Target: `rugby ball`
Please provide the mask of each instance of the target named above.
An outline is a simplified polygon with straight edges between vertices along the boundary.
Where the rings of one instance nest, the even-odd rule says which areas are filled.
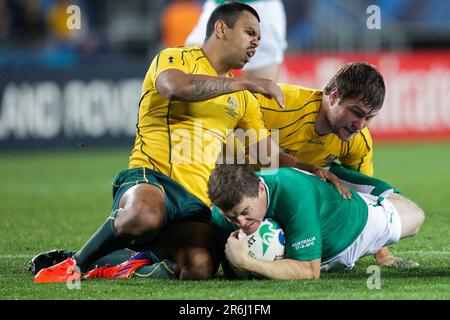
[[[284,232],[279,224],[274,220],[270,218],[266,218],[261,223],[258,229],[254,233],[247,236],[249,250],[248,255],[254,258],[262,260],[273,261],[283,259],[285,248],[285,239]],[[232,266],[233,271],[237,278],[248,278],[253,276],[250,273]]]

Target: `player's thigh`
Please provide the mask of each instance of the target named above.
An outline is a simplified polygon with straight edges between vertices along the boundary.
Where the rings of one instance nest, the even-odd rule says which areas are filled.
[[[142,183],[137,185],[136,185],[126,191],[121,198],[119,204],[119,209],[116,216],[115,223],[116,228],[119,234],[123,233],[131,235],[140,235],[150,230],[159,230],[163,226],[165,219],[165,198],[163,193],[158,187],[148,184]]]
[[[403,196],[398,194],[391,194],[387,199],[394,205],[397,210],[401,223],[401,238],[413,236],[419,231],[420,227],[424,221],[425,217],[423,210],[410,200]]]

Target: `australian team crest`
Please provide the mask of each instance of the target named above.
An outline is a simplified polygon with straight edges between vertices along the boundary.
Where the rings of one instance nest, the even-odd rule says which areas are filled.
[[[228,104],[225,111],[227,114],[234,118],[236,118],[237,114],[237,111],[239,107],[238,101],[234,98],[230,96],[229,98],[228,96],[227,104]]]

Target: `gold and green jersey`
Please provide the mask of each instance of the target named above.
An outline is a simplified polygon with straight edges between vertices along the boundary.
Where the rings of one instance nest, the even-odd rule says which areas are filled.
[[[317,135],[315,128],[315,124],[322,100],[323,92],[298,86],[286,84],[279,84],[285,99],[285,108],[281,109],[275,100],[267,98],[261,95],[256,95],[261,105],[261,109],[264,115],[265,124],[268,129],[279,129],[279,144],[283,151],[306,163],[315,164],[324,167],[329,166],[334,160],[339,160],[343,166],[356,170],[369,176],[373,176],[372,149],[372,140],[368,128],[364,128],[349,142],[343,141],[335,134]]]
[[[178,182],[192,194],[209,206],[210,202],[207,196],[207,182],[228,134],[235,128],[254,129],[257,142],[268,135],[263,122],[257,99],[248,91],[241,91],[216,97],[205,101],[197,102],[190,102],[168,99],[157,91],[155,85],[156,79],[161,72],[170,69],[176,69],[188,74],[199,74],[217,76],[216,72],[210,64],[199,46],[192,47],[169,48],[162,51],[154,58],[144,80],[140,102],[135,143],[129,162],[129,168],[146,167],[166,175]]]

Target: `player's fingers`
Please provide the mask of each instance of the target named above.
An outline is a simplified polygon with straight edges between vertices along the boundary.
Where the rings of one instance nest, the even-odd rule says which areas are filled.
[[[328,176],[327,175],[327,180],[331,182],[331,183],[335,185],[341,195],[344,199],[351,199],[352,195],[348,188],[338,177],[333,174],[329,172],[327,172]]]
[[[338,181],[335,185],[336,185],[341,195],[344,199],[351,199],[352,195],[348,188],[342,182]]]
[[[284,97],[280,88],[276,85],[275,84],[274,92],[273,96],[282,109],[284,109],[285,108]]]

